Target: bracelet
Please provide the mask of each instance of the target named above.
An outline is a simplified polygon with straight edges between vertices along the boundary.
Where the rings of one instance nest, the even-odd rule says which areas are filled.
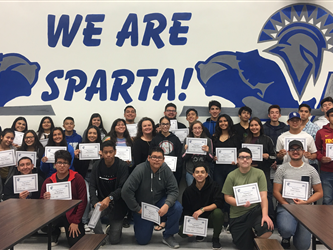
[[[203,207],[199,209],[202,210],[200,211],[205,212]]]

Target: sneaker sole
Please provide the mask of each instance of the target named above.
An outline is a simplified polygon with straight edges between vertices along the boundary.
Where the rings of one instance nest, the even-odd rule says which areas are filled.
[[[163,239],[162,242],[171,248],[176,249],[177,249],[181,246],[180,245],[172,246],[169,244]]]

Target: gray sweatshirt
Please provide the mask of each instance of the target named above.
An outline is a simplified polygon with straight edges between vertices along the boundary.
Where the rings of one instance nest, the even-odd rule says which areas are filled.
[[[178,197],[179,192],[177,182],[172,172],[168,166],[164,162],[159,170],[155,173],[151,170],[150,163],[147,161],[136,166],[136,167],[130,175],[124,185],[122,189],[121,194],[123,199],[131,210],[135,212],[139,212],[141,208],[141,202],[148,203],[154,205],[162,198],[166,196],[167,197],[165,202],[169,207],[173,206],[175,202]]]

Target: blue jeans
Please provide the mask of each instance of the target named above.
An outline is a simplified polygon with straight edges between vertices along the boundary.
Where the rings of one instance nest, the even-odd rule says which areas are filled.
[[[193,175],[188,172],[186,172],[186,180],[187,186],[190,186],[192,183],[194,179]]]
[[[295,247],[299,250],[305,250],[309,249],[311,241],[311,233],[300,223],[285,209],[279,204],[277,208],[277,222],[278,230],[282,238],[289,238],[293,235],[293,243]]]
[[[134,226],[134,230],[136,241],[141,245],[145,245],[149,243],[151,239],[153,231],[154,223],[150,221],[142,219],[140,214],[133,212]],[[165,230],[162,237],[167,238],[177,233],[179,229],[179,220],[182,214],[182,206],[177,200],[174,205],[170,207],[168,211],[165,215],[167,219],[166,218],[166,223]],[[162,207],[165,203],[166,197],[164,197],[154,205],[158,207]]]
[[[323,193],[323,205],[332,205],[333,197],[333,172],[329,172],[321,171],[320,175],[322,183]]]

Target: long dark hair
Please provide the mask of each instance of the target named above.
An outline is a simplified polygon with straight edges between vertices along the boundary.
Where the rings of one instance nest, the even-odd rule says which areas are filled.
[[[39,127],[37,131],[38,137],[40,141],[40,139],[41,137],[44,132],[44,130],[42,126],[43,122],[47,119],[49,119],[51,124],[50,132],[51,131],[54,129],[54,124],[52,118],[48,116],[46,116],[42,118],[40,122]]]
[[[26,132],[28,129],[28,125],[27,120],[23,117],[17,117],[13,122],[12,127],[11,125],[11,130],[12,128],[15,132],[16,130],[15,126],[17,122],[18,121],[23,120],[26,124],[26,126],[24,130],[24,131],[21,132]]]
[[[100,143],[101,145],[102,141],[101,138],[101,134],[100,129],[95,126],[89,126],[86,131],[85,135],[83,139],[83,143],[90,143],[89,139],[88,138],[88,134],[89,130],[93,128],[94,129],[96,130],[97,134],[97,138],[95,142],[93,143]]]
[[[227,120],[228,124],[227,132],[228,132],[229,137],[232,137],[234,135],[234,131],[233,127],[234,125],[233,121],[230,116],[226,114],[223,114],[218,117],[217,122],[215,128],[215,133],[213,137],[213,141],[216,140],[218,140],[222,134],[222,130],[219,125],[219,122],[221,118],[225,118]]]
[[[251,119],[249,123],[249,131],[248,135],[245,139],[244,141],[248,143],[249,141],[250,143],[253,137],[253,133],[251,132],[250,127],[251,123],[254,121],[258,122],[258,123],[260,127],[260,136],[264,134],[264,131],[263,126],[261,121],[258,117],[255,117],[251,118]]]
[[[153,131],[152,132],[152,136],[155,137],[156,135],[156,129],[154,121],[151,118],[147,117],[143,117],[139,122],[137,125],[137,134],[134,140],[140,139],[143,135],[142,128],[142,123],[145,121],[150,121],[152,124]]]
[[[107,132],[104,128],[104,127],[101,115],[98,113],[93,113],[90,118],[89,122],[88,127],[93,126],[92,123],[92,119],[94,118],[98,118],[96,117],[100,118],[100,124],[98,128],[99,128],[106,136]]]
[[[32,133],[34,138],[34,142],[32,146],[33,146],[35,152],[39,152],[37,151],[43,148],[43,145],[41,144],[35,131],[31,130],[27,130],[24,134],[22,144],[19,148],[18,150],[21,151],[27,151],[28,147],[28,146],[25,141],[26,136],[28,133]]]
[[[58,130],[61,131],[63,138],[64,139],[60,142],[60,146],[66,146],[66,147],[68,146],[67,143],[64,130],[63,129],[59,127],[55,127],[51,132],[49,137],[48,142],[46,146],[56,146],[55,141],[54,143],[53,135],[54,131]]]
[[[201,122],[197,120],[193,122],[189,128],[189,133],[188,137],[194,137],[193,128],[194,125],[196,124],[200,124],[202,128],[202,132],[200,136],[200,138],[207,138],[207,136],[204,131],[204,127],[202,123],[203,122]]]
[[[126,145],[128,146],[132,146],[132,140],[127,129],[125,120],[121,118],[117,118],[112,124],[110,131],[107,135],[108,136],[110,136],[110,141],[117,145],[117,134],[115,130],[116,125],[117,127],[118,122],[123,122],[126,128],[123,134],[123,136],[126,140]]]
[[[0,137],[0,144],[2,141],[1,137],[3,137],[8,133],[12,133],[14,136],[15,139],[15,133],[13,129],[9,128],[6,128],[1,132]]]

